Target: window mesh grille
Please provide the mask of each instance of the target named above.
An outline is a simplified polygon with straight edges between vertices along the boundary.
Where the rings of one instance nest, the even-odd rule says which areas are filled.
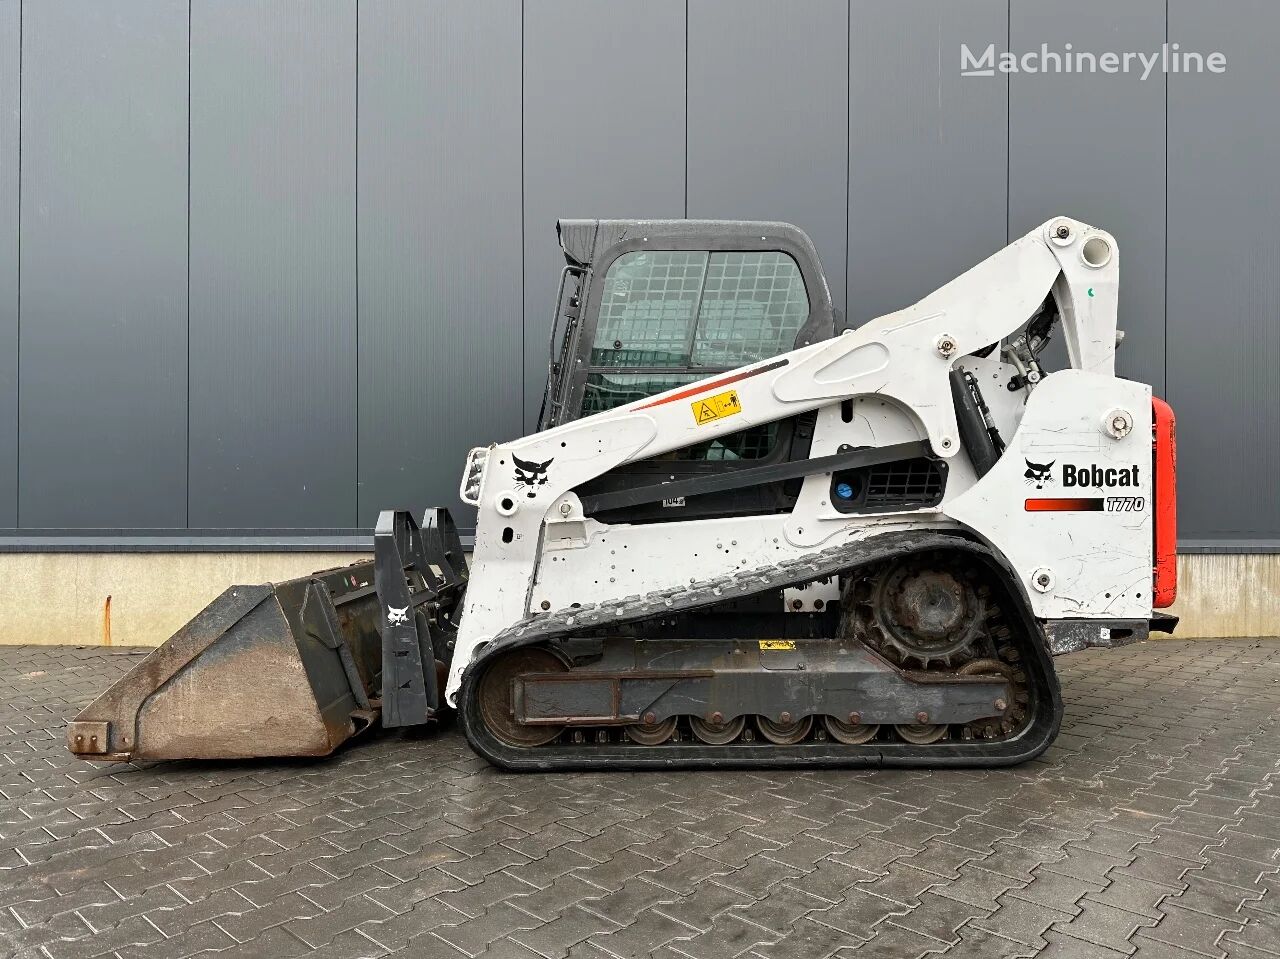
[[[693,365],[735,367],[772,357],[791,349],[808,313],[807,294],[798,268],[792,257],[780,252],[737,252],[712,254],[698,316],[697,331],[692,356]]]
[[[772,357],[792,349],[810,308],[800,269],[790,256],[781,252],[634,251],[617,257],[605,278],[582,410],[584,416],[613,409],[727,370]],[[687,460],[759,459],[767,456],[777,441],[777,425],[754,427],[673,453],[671,458]],[[691,371],[637,373],[644,368]]]
[[[697,381],[704,374],[698,373],[615,373],[607,371],[594,371],[588,374],[582,410],[584,416],[602,412]]]
[[[706,274],[708,253],[675,251],[653,252],[642,251],[624,254],[615,261],[606,276],[592,358],[592,365],[616,366],[629,365],[677,366],[687,365],[698,296]],[[646,363],[620,362],[619,352],[650,360]]]

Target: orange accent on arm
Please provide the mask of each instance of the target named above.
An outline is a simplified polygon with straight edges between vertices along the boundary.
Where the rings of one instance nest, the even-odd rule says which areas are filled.
[[[685,389],[639,406],[635,409],[646,409],[693,397],[782,367],[788,364],[788,360],[782,359],[758,368],[742,371],[711,381],[700,383]]]

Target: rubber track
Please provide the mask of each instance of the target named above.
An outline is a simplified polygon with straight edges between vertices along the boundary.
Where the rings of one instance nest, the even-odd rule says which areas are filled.
[[[467,668],[459,695],[459,720],[472,748],[491,762],[512,771],[545,771],[575,769],[711,768],[858,767],[904,766],[969,767],[1007,766],[1027,761],[1042,753],[1056,735],[1063,715],[1060,687],[1044,637],[1021,588],[1011,571],[988,548],[956,535],[915,530],[890,532],[847,542],[807,557],[715,579],[696,581],[684,587],[532,616],[501,632]],[[744,743],[716,746],[690,742],[656,746],[624,744],[551,744],[530,748],[511,747],[497,740],[483,727],[474,690],[483,671],[493,659],[513,649],[576,634],[591,633],[608,624],[619,624],[706,606],[824,578],[879,561],[932,550],[962,551],[986,566],[1006,588],[1009,623],[1023,657],[1036,712],[1021,732],[1007,739],[992,741],[943,742],[924,746],[882,742],[851,746],[828,741],[812,741],[792,746]]]

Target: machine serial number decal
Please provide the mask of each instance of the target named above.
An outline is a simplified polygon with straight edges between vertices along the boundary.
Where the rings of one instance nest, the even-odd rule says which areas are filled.
[[[758,640],[760,650],[772,651],[787,650],[795,650],[796,646],[795,641],[785,640]]]
[[[691,406],[695,422],[700,425],[712,422],[740,413],[742,409],[738,395],[735,390],[730,390],[694,401]]]

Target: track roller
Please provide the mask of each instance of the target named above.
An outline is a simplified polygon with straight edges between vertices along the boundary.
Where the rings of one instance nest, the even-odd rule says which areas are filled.
[[[677,718],[673,716],[660,722],[650,723],[634,723],[624,727],[625,734],[632,742],[645,746],[656,746],[671,740],[676,730]]]
[[[735,741],[742,735],[746,724],[746,716],[741,716],[726,722],[716,722],[704,720],[700,717],[692,716],[689,720],[691,729],[695,738],[700,742],[710,745],[726,745]]]
[[[896,733],[903,741],[916,745],[926,745],[936,743],[946,736],[948,729],[946,724],[936,724],[919,723],[915,724],[899,724],[894,727]]]
[[[792,745],[802,742],[809,734],[813,725],[813,716],[808,716],[792,721],[774,721],[762,716],[756,716],[756,725],[762,737],[775,745]]]
[[[869,742],[875,738],[880,729],[879,724],[868,724],[845,722],[830,716],[824,716],[823,721],[826,731],[835,741],[847,745],[860,745]]]

